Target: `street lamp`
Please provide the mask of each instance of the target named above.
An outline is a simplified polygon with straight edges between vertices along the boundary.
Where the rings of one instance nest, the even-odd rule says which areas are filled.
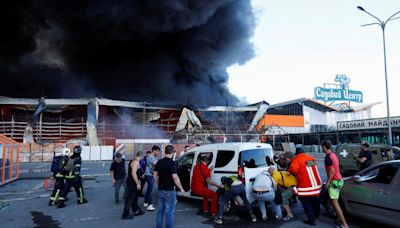
[[[373,23],[362,25],[360,26],[378,25],[381,27],[383,36],[383,41],[384,61],[385,74],[386,94],[387,112],[388,132],[388,144],[392,146],[392,135],[390,117],[389,99],[388,90],[388,82],[387,73],[386,54],[385,35],[385,28],[387,23],[391,20],[399,19],[400,17],[392,18],[396,15],[400,13],[400,11],[397,12],[391,16],[385,21],[381,20],[369,12],[364,9],[363,7],[359,6],[356,8],[366,13],[376,19],[380,23]]]

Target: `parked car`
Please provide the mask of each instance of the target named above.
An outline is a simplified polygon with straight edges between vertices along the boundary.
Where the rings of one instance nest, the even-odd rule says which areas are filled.
[[[250,194],[252,186],[251,179],[252,179],[264,170],[267,170],[273,163],[273,151],[271,145],[263,143],[220,143],[216,144],[210,144],[197,147],[191,149],[185,153],[177,160],[178,168],[178,176],[179,176],[183,187],[187,194],[182,194],[178,193],[178,196],[196,198],[200,198],[192,194],[190,189],[194,166],[200,162],[202,156],[208,156],[210,161],[209,167],[214,167],[211,173],[211,179],[221,185],[221,177],[235,175],[246,185],[247,197],[250,202],[254,200]],[[209,186],[210,189],[218,190],[213,186]]]
[[[373,165],[359,172],[347,180],[346,180],[341,192],[340,200],[343,205],[346,212],[352,215],[393,226],[400,227],[400,163],[399,159],[394,161],[388,161]]]
[[[335,152],[339,159],[340,169],[341,174],[345,177],[352,176],[360,170],[356,163],[351,154],[358,156],[360,152],[360,144],[341,144],[336,147]],[[383,144],[370,144],[369,149],[372,154],[372,164],[380,163],[381,162],[391,160],[395,160],[400,158],[400,148]]]

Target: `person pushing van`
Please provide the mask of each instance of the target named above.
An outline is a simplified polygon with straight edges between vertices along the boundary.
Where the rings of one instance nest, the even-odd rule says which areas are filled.
[[[224,176],[220,178],[223,185],[226,191],[221,197],[217,215],[214,220],[214,223],[219,224],[223,224],[222,217],[226,203],[231,200],[238,196],[243,200],[249,213],[251,217],[252,222],[257,222],[257,219],[253,212],[251,205],[247,199],[246,194],[245,187],[243,183],[235,176],[230,176],[228,177]]]

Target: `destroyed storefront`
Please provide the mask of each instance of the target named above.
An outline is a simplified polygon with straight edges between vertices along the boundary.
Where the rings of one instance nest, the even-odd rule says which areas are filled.
[[[0,133],[19,142],[43,144],[54,143],[64,143],[78,141],[82,144],[94,146],[99,145],[115,145],[115,139],[168,139],[172,142],[197,144],[215,142],[250,141],[259,141],[260,139],[255,128],[259,120],[268,107],[266,102],[245,106],[203,106],[193,107],[181,105],[153,104],[142,102],[119,101],[115,100],[93,98],[77,99],[32,99],[8,98],[2,97],[0,101]]]

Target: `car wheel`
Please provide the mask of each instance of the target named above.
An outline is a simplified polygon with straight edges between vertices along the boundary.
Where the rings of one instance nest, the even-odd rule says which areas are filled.
[[[343,214],[347,214],[347,211],[342,198],[339,198],[339,205],[342,210]]]
[[[224,209],[224,213],[225,215],[229,215],[233,214],[235,206],[235,204],[233,200],[228,201],[225,205]]]
[[[337,219],[337,215],[335,210],[332,204],[330,203],[326,203],[328,204],[324,205],[325,210],[328,216],[333,219]]]

